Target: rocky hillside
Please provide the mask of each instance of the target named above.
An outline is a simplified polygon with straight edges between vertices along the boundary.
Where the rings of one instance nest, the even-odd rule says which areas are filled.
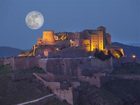
[[[77,91],[78,91],[78,98],[77,105],[140,105],[140,81],[126,80],[121,80],[117,79],[115,80],[109,81],[109,82],[103,85],[100,89],[93,86],[89,86],[89,85],[84,83]]]
[[[117,105],[140,105],[140,81],[132,80],[123,80],[119,79],[117,80],[113,80],[105,84],[103,88],[107,91],[109,91],[111,93],[120,100],[121,103]]]

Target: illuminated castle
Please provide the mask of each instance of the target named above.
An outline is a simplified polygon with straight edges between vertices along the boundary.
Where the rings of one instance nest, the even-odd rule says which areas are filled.
[[[115,47],[111,45],[111,36],[110,34],[106,32],[106,28],[102,26],[101,26],[94,30],[85,30],[81,32],[75,32],[77,33],[69,32],[53,33],[55,32],[50,30],[48,31],[44,31],[42,37],[40,38],[38,38],[37,42],[30,51],[24,52],[19,55],[20,56],[36,56],[49,57],[47,56],[51,53],[58,52],[64,49],[76,47],[74,48],[77,48],[83,49],[87,52],[93,52],[97,50],[102,51],[106,54],[110,50],[118,59],[120,55],[118,52],[120,52],[124,56],[123,49],[115,46]]]
[[[101,51],[105,49],[106,47],[111,45],[111,36],[108,32],[107,34],[106,31],[105,27],[101,26],[96,29],[98,30],[84,30],[82,34],[83,38],[82,39],[82,47],[83,45],[87,52],[88,51],[95,51],[97,49]],[[86,37],[83,36],[86,35]]]
[[[58,41],[61,42],[65,41],[66,39],[70,41],[69,42],[72,48],[73,47],[82,46],[85,50],[89,52],[90,51],[95,51],[95,49],[97,49],[101,51],[102,51],[111,45],[111,35],[108,33],[106,33],[106,28],[102,26],[101,26],[96,29],[98,30],[85,30],[79,34],[74,33],[70,34],[62,33],[58,35],[55,35],[53,31],[44,31],[41,39],[40,37],[37,42],[37,45],[56,45]]]

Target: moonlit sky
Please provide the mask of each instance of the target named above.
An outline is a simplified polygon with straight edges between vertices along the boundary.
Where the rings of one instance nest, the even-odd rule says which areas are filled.
[[[7,46],[14,47],[22,49],[28,49],[32,47],[32,45],[36,43],[37,39],[37,38],[41,36],[43,30],[53,29],[55,32],[64,31],[70,31],[74,32],[81,31],[84,29],[94,29],[98,26],[102,25],[106,27],[108,32],[112,34],[112,39],[114,42],[131,43],[139,43],[140,41],[140,0],[0,0],[0,46]],[[37,30],[32,30],[27,27],[25,23],[25,18],[27,14],[31,11],[35,11],[34,10],[40,11],[44,16],[45,20],[45,24],[44,25],[41,29]]]

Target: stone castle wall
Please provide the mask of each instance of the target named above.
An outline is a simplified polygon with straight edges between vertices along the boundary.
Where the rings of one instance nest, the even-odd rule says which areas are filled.
[[[47,74],[47,78],[46,79],[51,82],[54,81],[58,82],[61,81],[66,80],[70,80],[73,78],[74,78],[81,81],[88,82],[92,85],[99,87],[101,86],[101,79],[103,76],[104,78],[103,73],[110,72],[112,71],[112,64],[111,60],[107,61],[100,61],[102,60],[91,58],[93,59],[87,58],[56,58],[42,59],[34,57],[10,57],[8,58],[0,59],[0,63],[7,65],[7,64],[11,65],[12,69],[12,70],[16,70],[29,69],[35,67],[39,67],[45,70]],[[85,70],[85,71],[89,69],[92,70],[94,73],[93,77],[83,76],[82,71]]]
[[[98,59],[80,58],[51,58],[47,59],[40,59],[39,62],[39,67],[43,68],[47,73],[47,77],[53,78],[53,80],[58,81],[56,82],[70,80],[75,79],[73,80],[87,82],[91,85],[93,85],[100,88],[103,81],[102,78],[105,78],[106,75],[105,74],[112,71],[112,64],[111,60],[107,61],[102,61]],[[86,71],[87,70],[91,70],[93,74],[92,77],[88,76],[84,76],[82,73],[82,71]]]
[[[98,72],[110,72],[108,71],[112,70],[112,65],[110,60],[108,61],[102,61],[98,59],[82,58],[49,58],[47,59],[43,58],[43,59],[36,57],[11,57],[7,58],[1,58],[0,60],[0,64],[3,65],[11,65],[11,66],[13,70],[22,69],[26,69],[31,68],[37,66],[35,67],[40,67],[47,71],[52,73],[56,75],[62,75],[77,76],[77,68],[80,67],[82,69],[87,69],[91,68],[93,71]]]
[[[55,92],[53,93],[57,95],[60,100],[64,101],[64,100],[68,102],[70,105],[74,105],[73,98],[73,88],[71,86],[70,88],[66,90],[67,89],[61,90],[63,89],[56,89],[52,92]]]
[[[47,87],[50,89],[51,89],[51,90],[60,100],[64,101],[64,100],[70,104],[71,105],[73,105],[74,101],[73,103],[73,88],[71,87],[68,88],[70,89],[61,89],[61,88],[60,84],[61,86],[60,82],[48,82],[46,81],[38,75],[34,73],[34,76],[39,80]]]
[[[9,58],[6,58],[1,61],[4,65],[11,65],[12,69],[14,70],[29,69],[35,67],[39,67],[45,70],[48,76],[47,77],[51,78],[51,81],[47,81],[38,76],[39,75],[34,74],[46,87],[50,88],[55,95],[61,100],[66,100],[69,104],[73,105],[74,104],[73,95],[73,89],[79,86],[80,84],[79,80],[80,81],[88,82],[92,85],[99,87],[101,86],[101,77],[104,76],[102,73],[110,72],[112,69],[112,62],[110,61],[100,61],[102,60],[91,58],[93,59],[87,58],[50,58],[46,59],[44,58],[28,57],[13,57]],[[62,89],[61,86],[61,81],[65,81],[63,80],[72,80],[71,82],[73,85],[73,86],[66,89]],[[84,70],[88,70],[88,69],[92,70],[95,74],[90,78],[82,75],[82,71]],[[73,77],[74,78],[74,82],[73,79]],[[98,73],[100,72],[101,74]]]
[[[111,72],[113,68],[112,67],[112,61],[110,60],[106,61],[102,61],[98,59],[92,58],[94,59],[86,58],[50,58],[48,59],[40,59],[39,62],[39,67],[43,68],[46,71],[52,73],[56,75],[61,75],[74,76],[78,76],[78,69],[80,68],[82,70],[89,70],[89,69],[93,71],[94,72]]]
[[[4,58],[0,59],[0,64],[3,65],[10,65],[12,69],[13,70],[28,69],[35,67],[38,67],[38,62],[39,58],[33,57],[7,57],[9,58]]]
[[[95,74],[95,75],[91,77],[83,76],[79,76],[79,80],[85,82],[87,82],[91,85],[93,85],[99,88],[101,87],[102,83],[102,77],[105,77],[105,75],[101,74],[103,75],[97,74]]]

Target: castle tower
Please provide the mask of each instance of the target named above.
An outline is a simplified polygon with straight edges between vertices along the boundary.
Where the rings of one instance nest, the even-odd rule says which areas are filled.
[[[98,32],[99,31],[103,31],[103,34],[107,33],[106,32],[106,28],[104,26],[101,26],[97,27]]]
[[[43,37],[42,38],[43,42],[49,45],[54,45],[55,44],[54,33],[53,31],[44,31],[43,33]]]
[[[98,31],[100,38],[100,39],[99,39],[101,43],[102,44],[101,40],[102,40],[102,37],[103,37],[103,48],[102,48],[102,45],[100,45],[100,49],[104,49],[106,44],[106,37],[105,37],[105,34],[106,34],[106,28],[104,26],[100,26],[97,28],[97,31]],[[102,36],[103,35],[103,36]]]
[[[94,50],[99,48],[99,38],[98,34],[95,34],[91,35],[91,51],[95,51]]]
[[[89,38],[90,39],[85,39],[81,42],[83,42],[82,45],[84,46],[85,50],[89,52],[90,51],[95,51],[95,49],[104,50],[104,36],[103,31],[97,31],[96,33],[92,33]]]
[[[98,48],[99,50],[103,50],[104,48],[104,35],[103,31],[98,31],[98,39],[99,43],[98,44]]]

